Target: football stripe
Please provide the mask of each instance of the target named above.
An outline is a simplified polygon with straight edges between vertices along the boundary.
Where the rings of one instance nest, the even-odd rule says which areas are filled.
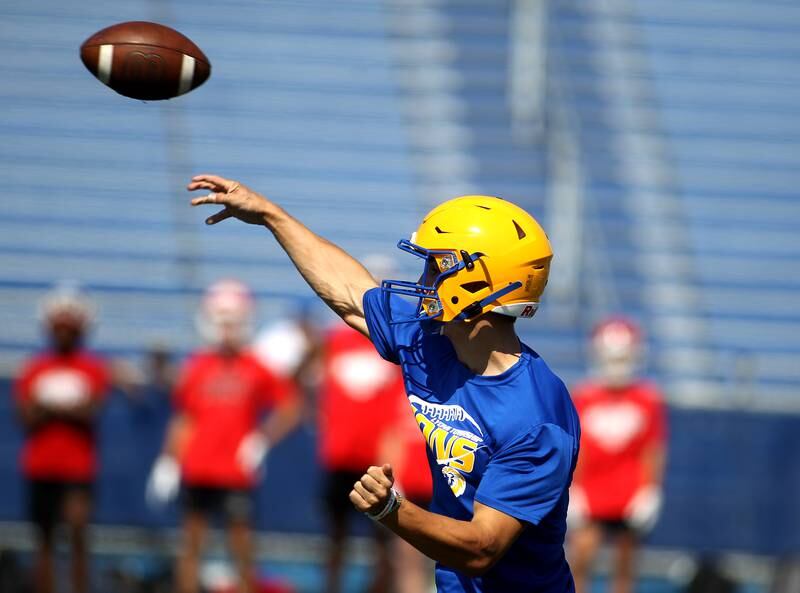
[[[97,70],[97,76],[100,81],[107,85],[109,84],[111,76],[112,64],[113,60],[114,46],[110,44],[104,44],[99,47]]]
[[[195,59],[191,56],[184,54],[182,60],[179,84],[177,94],[180,95],[185,93],[192,89],[195,67]]]

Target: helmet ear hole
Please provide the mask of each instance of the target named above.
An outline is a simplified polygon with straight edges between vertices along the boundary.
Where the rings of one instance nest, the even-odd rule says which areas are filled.
[[[461,285],[463,289],[471,293],[475,293],[485,288],[489,287],[488,282],[480,280],[466,283]]]
[[[452,296],[454,297],[451,297],[451,303],[454,304],[458,304],[459,300],[460,299],[456,296]]]

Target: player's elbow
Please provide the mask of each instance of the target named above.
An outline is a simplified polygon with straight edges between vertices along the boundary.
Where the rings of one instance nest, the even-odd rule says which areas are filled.
[[[473,578],[482,576],[490,570],[502,556],[502,547],[494,537],[486,536],[478,540],[469,555],[462,569],[464,573]]]

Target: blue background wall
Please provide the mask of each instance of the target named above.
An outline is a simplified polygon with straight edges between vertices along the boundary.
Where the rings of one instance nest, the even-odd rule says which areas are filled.
[[[665,513],[650,540],[654,545],[685,548],[693,551],[734,550],[768,554],[784,554],[800,550],[800,475],[796,455],[800,448],[800,416],[675,409],[670,410],[670,454],[667,473]],[[163,394],[149,393],[151,403],[134,405],[120,393],[113,393],[103,413],[100,428],[101,470],[97,491],[97,523],[153,526],[174,524],[178,516],[175,507],[156,513],[146,507],[143,496],[146,476],[159,448],[168,409]],[[260,529],[290,532],[320,532],[322,527],[318,498],[320,473],[315,461],[314,432],[303,427],[270,455],[266,480],[258,490],[257,523]],[[15,420],[8,381],[0,382],[0,484],[0,520],[24,520],[24,484],[19,475],[17,461],[22,436]]]

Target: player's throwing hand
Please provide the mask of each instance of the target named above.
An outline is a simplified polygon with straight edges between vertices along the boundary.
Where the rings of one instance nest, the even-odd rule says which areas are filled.
[[[264,224],[268,208],[272,203],[260,194],[235,181],[208,174],[202,174],[193,177],[187,188],[190,191],[201,189],[210,190],[208,195],[192,199],[191,204],[195,206],[206,204],[217,204],[225,207],[224,209],[208,217],[205,222],[210,225],[215,224],[233,216],[249,224]]]

